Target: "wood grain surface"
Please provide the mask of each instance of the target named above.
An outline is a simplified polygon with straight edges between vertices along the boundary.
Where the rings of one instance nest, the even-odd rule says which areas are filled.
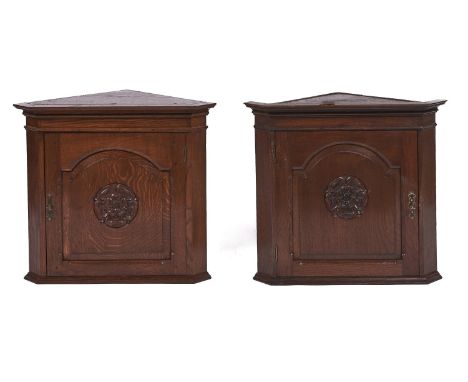
[[[206,115],[213,104],[132,91],[122,91],[15,105],[27,115],[30,263],[30,270],[25,279],[37,283],[193,283],[209,279],[206,256]]]
[[[257,239],[258,273],[255,279],[270,284],[382,283],[427,283],[441,278],[436,269],[435,240],[435,179],[434,142],[435,113],[444,100],[424,102],[382,98],[343,93],[332,93],[326,95],[270,104],[251,102],[247,103],[255,115],[257,179]],[[342,185],[333,196],[333,207],[327,197],[331,186],[341,179],[352,179],[356,188]],[[336,214],[334,208],[348,209],[348,215]]]

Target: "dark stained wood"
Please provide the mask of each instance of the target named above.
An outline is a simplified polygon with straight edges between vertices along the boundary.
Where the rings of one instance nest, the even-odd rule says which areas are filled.
[[[257,236],[258,270],[263,273],[272,274],[276,273],[276,262],[273,261],[275,249],[273,241],[273,225],[274,221],[273,216],[273,184],[274,180],[273,159],[273,153],[274,151],[272,133],[266,131],[256,130],[255,133],[256,165],[256,170],[257,186],[256,190],[257,226]]]
[[[275,286],[284,285],[360,285],[364,284],[371,285],[402,284],[428,284],[441,279],[441,276],[437,271],[423,276],[390,276],[368,277],[348,277],[344,276],[334,277],[299,277],[273,277],[267,274],[258,273],[254,276],[254,280],[262,282],[266,284]]]
[[[205,155],[206,116],[212,104],[129,91],[122,91],[17,105],[27,114],[30,248],[30,271],[25,279],[38,283],[191,283],[210,279],[206,269],[206,166]]]
[[[309,113],[322,113],[326,114],[330,111],[333,113],[344,113],[348,112],[353,113],[378,112],[416,112],[435,111],[439,105],[445,104],[446,100],[438,100],[423,102],[398,99],[368,96],[346,93],[332,93],[322,95],[281,102],[273,103],[247,102],[246,105],[256,111],[262,111],[272,114],[288,112],[298,113],[302,112]]]
[[[105,114],[119,115],[122,114],[136,114],[169,113],[179,114],[186,113],[190,114],[199,111],[205,111],[209,108],[214,107],[215,103],[210,103],[136,91],[130,90],[122,90],[109,92],[53,99],[33,102],[15,104],[14,106],[23,110],[26,115],[71,115],[76,114],[81,115],[92,114],[90,115]]]
[[[133,115],[109,116],[83,116],[71,118],[60,116],[30,116],[26,117],[28,130],[34,131],[51,132],[87,132],[91,129],[95,132],[126,132],[130,133],[141,132],[174,132],[175,128],[179,132],[191,132],[195,130],[205,130],[207,125],[197,119],[190,118],[190,115],[184,115],[159,116],[152,114],[139,116]],[[199,116],[204,119],[207,113],[204,113]]]
[[[206,272],[193,275],[170,275],[144,276],[60,276],[42,276],[29,272],[24,278],[27,280],[37,284],[192,284],[197,283],[211,279],[211,276]]]
[[[257,209],[258,273],[255,279],[273,284],[374,283],[421,283],[435,281],[438,277],[435,260],[435,169],[433,135],[437,107],[446,101],[420,102],[354,95],[345,93],[334,93],[327,95],[272,104],[250,102],[246,104],[255,114],[257,178]]]
[[[308,113],[296,113],[292,110],[281,114],[266,114],[263,112],[258,112],[254,109],[256,129],[265,129],[269,131],[299,131],[322,130],[328,131],[333,130],[356,130],[356,126],[359,125],[359,130],[396,130],[421,129],[434,126],[435,120],[435,112],[431,111],[420,113],[378,113],[356,114],[350,113],[338,114],[326,113],[314,114],[312,119]],[[348,118],[352,115],[353,119]]]
[[[406,149],[416,156],[416,132],[395,133],[391,132],[375,132],[369,133],[355,132],[343,133],[327,132],[308,133],[302,132],[288,134],[288,151],[289,165],[288,173],[292,173],[292,192],[294,203],[292,207],[294,243],[296,247],[291,249],[297,259],[343,258],[377,258],[382,259],[399,258],[401,254],[401,190],[400,177],[405,181],[409,178],[404,174],[407,164],[402,162],[402,152]],[[371,192],[361,218],[350,221],[346,219],[338,219],[331,214],[323,200],[323,193],[329,183],[343,174],[359,174],[359,179]],[[406,148],[404,138],[411,134],[412,141]],[[315,214],[302,214],[303,211],[315,211]]]
[[[161,166],[161,157],[167,160],[171,157],[170,149],[173,144],[180,147],[179,157],[183,155],[183,137],[177,143],[177,137],[165,134],[146,136],[147,146],[151,146],[158,150],[158,157],[151,157],[151,162],[146,158],[134,153],[137,149],[130,151],[120,149],[121,145],[118,138],[108,134],[107,141],[114,144],[101,146],[102,151],[91,154],[82,159],[70,170],[64,168],[63,155],[58,155],[61,161],[54,162],[52,166],[60,166],[59,170],[62,175],[62,190],[54,199],[63,205],[63,251],[62,255],[64,260],[95,260],[104,259],[113,260],[120,259],[145,260],[149,259],[170,260],[171,256],[170,242],[171,204],[170,195],[178,190],[171,189],[170,178],[172,165]],[[93,200],[98,190],[115,183],[124,184],[138,196],[136,217],[128,224],[118,229],[102,224],[96,217],[95,211],[89,208],[89,201]],[[66,141],[72,141],[75,148],[84,148],[88,154],[87,140],[92,140],[91,134],[72,134]],[[60,141],[60,151],[68,151],[70,142]],[[183,190],[183,183],[179,188]],[[64,196],[60,202],[60,195]]]
[[[187,260],[187,268],[190,273],[194,273],[203,272],[207,266],[207,259],[205,254],[207,242],[206,202],[206,136],[203,132],[190,134],[186,138],[187,151],[186,202],[185,215],[187,239],[186,240],[187,252],[193,254]]]
[[[437,270],[436,222],[436,187],[435,154],[435,126],[434,128],[426,129],[418,133],[419,195],[419,240],[421,248],[420,269],[422,274],[433,272]]]
[[[27,157],[28,179],[28,205],[29,227],[29,257],[30,271],[41,276],[46,276],[46,246],[45,217],[45,192],[44,169],[44,133],[27,131]]]

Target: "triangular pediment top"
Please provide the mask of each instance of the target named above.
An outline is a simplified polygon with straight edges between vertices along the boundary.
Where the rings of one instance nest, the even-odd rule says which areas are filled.
[[[371,96],[349,93],[338,92],[309,97],[285,101],[273,103],[249,102],[245,104],[255,110],[285,112],[306,111],[313,112],[328,112],[326,113],[354,111],[422,111],[434,108],[446,102],[445,100],[439,100],[424,102],[401,99]]]
[[[131,90],[120,90],[115,91],[53,99],[15,104],[15,107],[31,112],[41,112],[45,113],[51,111],[60,112],[63,108],[63,112],[84,110],[98,112],[103,111],[110,112],[121,109],[125,111],[135,111],[142,110],[149,111],[153,110],[156,112],[160,111],[177,112],[177,110],[206,109],[213,107],[216,104],[206,102],[174,97]]]
[[[412,101],[401,99],[390,98],[371,96],[348,93],[343,93],[340,92],[336,93],[332,93],[298,99],[280,102],[277,104],[302,105],[309,105],[331,104],[375,104],[392,103],[390,104],[399,103],[413,103],[418,101]]]

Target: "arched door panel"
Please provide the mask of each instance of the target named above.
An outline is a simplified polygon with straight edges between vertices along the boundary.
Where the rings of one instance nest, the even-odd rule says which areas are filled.
[[[97,276],[183,274],[186,268],[184,237],[179,237],[185,233],[185,136],[181,134],[136,134],[128,135],[97,134],[51,134],[46,135],[46,191],[53,214],[47,223],[47,271],[49,276]]]
[[[90,155],[82,161],[71,171],[63,172],[63,257],[70,260],[151,259],[170,259],[170,171],[160,169],[146,159],[134,153],[120,150],[107,150]]]
[[[411,195],[417,193],[418,185],[417,162],[417,132],[410,131],[394,132],[382,131],[292,132],[276,132],[275,159],[276,163],[275,196],[277,251],[277,274],[287,276],[323,276],[376,274],[394,276],[417,273],[419,269],[418,258],[418,216],[410,211]]]
[[[293,211],[296,258],[307,259],[346,259],[399,258],[401,254],[400,189],[400,168],[391,166],[374,152],[367,148],[356,144],[336,144],[328,147],[315,155],[302,167],[293,169]]]

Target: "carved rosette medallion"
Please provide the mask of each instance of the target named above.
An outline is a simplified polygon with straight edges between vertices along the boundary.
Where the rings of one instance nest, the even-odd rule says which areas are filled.
[[[126,185],[119,183],[114,183],[102,187],[96,194],[94,198],[94,211],[96,216],[100,222],[112,228],[120,228],[130,223],[136,215],[138,210],[138,200],[134,192]]]
[[[340,177],[333,179],[329,184],[325,192],[325,202],[328,209],[332,214],[333,216],[345,219],[353,219],[362,215],[367,204],[368,198],[368,191],[361,181],[357,178],[352,176],[340,176]]]

